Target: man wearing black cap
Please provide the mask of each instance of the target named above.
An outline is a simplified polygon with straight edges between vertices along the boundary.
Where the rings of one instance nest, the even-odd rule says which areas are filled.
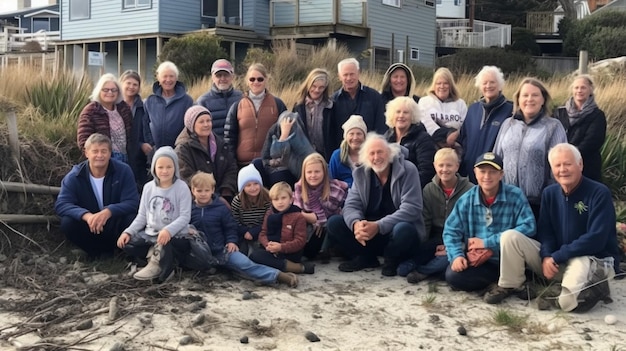
[[[234,73],[234,69],[231,63],[225,59],[218,59],[212,65],[211,71],[212,79],[212,85],[209,91],[197,99],[196,103],[208,109],[211,114],[213,122],[213,132],[220,137],[224,138],[224,127],[228,111],[232,104],[239,101],[242,97],[242,92],[233,88]]]
[[[536,231],[535,219],[525,196],[519,188],[502,182],[503,174],[503,163],[501,158],[491,151],[480,156],[475,163],[474,171],[478,184],[460,197],[444,224],[443,239],[450,264],[445,273],[447,283],[458,290],[471,291],[484,289],[498,280],[500,269],[500,237],[511,232],[527,236],[534,236]],[[474,258],[482,255],[485,260],[474,260]]]

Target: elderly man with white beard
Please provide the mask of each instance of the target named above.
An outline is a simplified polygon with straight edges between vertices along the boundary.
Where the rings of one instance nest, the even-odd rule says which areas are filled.
[[[379,134],[369,133],[359,152],[359,160],[362,165],[355,169],[353,173],[354,182],[349,191],[341,216],[333,216],[328,220],[327,229],[332,240],[338,244],[341,250],[352,259],[339,265],[339,271],[352,272],[368,268],[374,268],[380,265],[377,256],[384,256],[382,275],[395,277],[398,264],[413,256],[419,246],[426,238],[422,216],[422,194],[418,171],[414,164],[406,160],[401,146],[389,143]]]

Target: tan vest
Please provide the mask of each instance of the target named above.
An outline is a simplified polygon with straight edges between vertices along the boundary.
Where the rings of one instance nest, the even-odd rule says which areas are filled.
[[[270,127],[277,122],[279,113],[275,98],[272,94],[266,93],[258,112],[256,112],[252,101],[246,96],[239,101],[237,112],[238,127],[237,159],[240,164],[248,164],[254,159],[260,157],[265,140]]]

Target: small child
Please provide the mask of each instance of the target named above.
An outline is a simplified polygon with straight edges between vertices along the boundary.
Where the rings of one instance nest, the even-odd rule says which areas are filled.
[[[191,194],[186,183],[180,179],[178,159],[173,149],[167,145],[158,149],[155,153],[152,160],[151,169],[153,180],[145,184],[142,194],[137,216],[128,228],[118,237],[117,245],[129,255],[137,258],[142,257],[148,257],[148,264],[132,276],[138,280],[151,280],[157,278],[162,282],[168,279],[173,270],[174,254],[172,242],[173,237],[180,240],[188,235],[188,228],[191,212]]]
[[[330,179],[327,164],[322,155],[318,153],[313,153],[306,157],[302,164],[301,179],[295,184],[294,199],[294,205],[303,209],[303,214],[309,225],[307,229],[307,243],[304,250],[304,256],[310,259],[314,259],[320,251],[326,236],[326,230],[325,226],[328,218],[334,215],[339,215],[343,204],[347,195],[348,186],[346,182],[335,179]]]
[[[241,245],[240,249],[244,254],[248,254],[253,245],[258,239],[266,212],[271,207],[271,202],[268,191],[263,186],[262,176],[253,164],[244,167],[239,171],[238,178],[238,186],[239,192],[233,199],[231,205],[231,209],[233,216],[238,224],[238,231]]]
[[[239,237],[237,233],[237,225],[228,208],[224,202],[219,200],[219,196],[215,194],[215,188],[216,182],[212,174],[198,172],[191,178],[190,183],[194,199],[194,203],[191,213],[191,224],[204,234],[206,240],[210,247],[212,254],[217,260],[217,264],[236,271],[249,278],[268,284],[279,282],[295,288],[298,282],[297,276],[292,273],[284,273],[276,269],[252,262],[248,257],[240,252],[237,244]]]
[[[285,182],[278,182],[270,189],[269,193],[273,206],[267,211],[259,237],[259,242],[266,250],[254,250],[250,256],[253,261],[288,272],[313,274],[315,266],[311,262],[301,263],[302,254],[306,241],[306,221],[299,207],[293,205],[293,193],[291,187]]]

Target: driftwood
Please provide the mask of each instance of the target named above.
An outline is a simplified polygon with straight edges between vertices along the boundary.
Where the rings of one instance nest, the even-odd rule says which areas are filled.
[[[27,183],[13,182],[6,182],[0,180],[0,188],[8,192],[15,192],[26,193],[41,194],[58,195],[60,191],[60,187],[49,186],[45,185],[40,185]]]

